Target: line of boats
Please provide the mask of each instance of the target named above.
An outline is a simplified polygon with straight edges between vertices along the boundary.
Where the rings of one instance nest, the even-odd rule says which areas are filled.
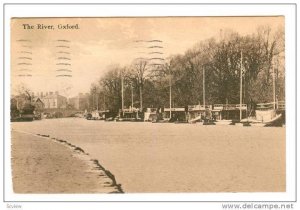
[[[120,111],[114,113],[107,110],[105,111],[100,111],[96,110],[90,113],[85,113],[86,119],[89,119],[122,122],[126,121],[135,122],[171,123],[201,123],[204,125],[214,125],[218,124],[225,125],[259,126],[283,126],[285,123],[285,102],[277,100],[275,85],[276,82],[274,66],[272,64],[273,96],[273,102],[267,103],[251,104],[248,110],[247,104],[243,104],[243,54],[241,50],[240,69],[240,104],[222,104],[206,105],[205,100],[205,68],[203,68],[203,105],[194,105],[178,108],[172,107],[172,99],[171,76],[170,79],[170,89],[169,93],[170,103],[169,108],[162,107],[154,108],[138,109],[133,107],[133,99],[130,107],[127,109],[124,108],[123,82],[121,83],[122,107]]]
[[[285,123],[285,112],[284,101],[273,103],[265,103],[257,104],[255,110],[251,110],[249,114],[246,104],[229,104],[199,105],[193,105],[185,107],[175,108],[146,108],[142,111],[137,108],[130,108],[121,110],[117,113],[114,113],[108,110],[100,111],[85,112],[84,117],[89,120],[100,120],[122,122],[141,122],[164,123],[199,123],[205,125],[227,125],[250,126],[283,126]]]

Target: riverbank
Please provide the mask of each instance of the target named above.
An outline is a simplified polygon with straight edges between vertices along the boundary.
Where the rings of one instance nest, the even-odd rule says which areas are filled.
[[[84,152],[81,148],[75,146],[64,140],[53,138],[47,135],[38,135],[12,130],[12,166],[13,188],[15,193],[118,193],[122,192],[121,186],[117,184],[113,175],[100,165],[98,161],[90,158],[88,154]]]

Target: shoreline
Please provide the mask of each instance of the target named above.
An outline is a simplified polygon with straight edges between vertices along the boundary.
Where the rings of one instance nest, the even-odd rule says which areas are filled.
[[[12,135],[12,169],[13,189],[15,193],[124,193],[120,183],[118,184],[113,174],[102,166],[97,159],[93,159],[81,148],[62,139],[58,139],[46,134],[37,134],[14,130],[11,131]]]

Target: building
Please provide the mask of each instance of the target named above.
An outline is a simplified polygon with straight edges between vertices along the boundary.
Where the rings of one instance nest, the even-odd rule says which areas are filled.
[[[77,110],[87,110],[89,107],[89,95],[87,94],[79,93],[78,95],[72,98],[69,98],[69,102],[68,102],[71,107]]]
[[[43,102],[39,97],[34,97],[36,98],[33,98],[32,102],[32,106],[33,104],[35,108],[35,111],[40,112],[40,113],[43,112],[44,108],[45,108],[45,104]]]
[[[59,93],[58,92],[52,93],[54,92],[49,92],[49,94],[47,93],[41,100],[44,104],[44,108],[47,109],[66,109],[67,107],[67,98],[63,96],[59,95]]]

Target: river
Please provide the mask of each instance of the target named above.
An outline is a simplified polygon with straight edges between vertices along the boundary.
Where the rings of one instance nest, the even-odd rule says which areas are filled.
[[[11,124],[13,129],[38,134],[47,134],[53,137],[66,140],[80,147],[92,157],[98,159],[101,164],[115,175],[117,182],[122,184],[123,190],[127,193],[156,192],[270,192],[286,191],[285,181],[286,177],[285,170],[285,128],[277,127],[272,128],[231,126],[227,125],[205,126],[198,124],[186,124],[135,122],[116,122],[90,121],[79,118],[64,118],[60,119],[45,119],[40,121],[26,122],[15,122]]]

